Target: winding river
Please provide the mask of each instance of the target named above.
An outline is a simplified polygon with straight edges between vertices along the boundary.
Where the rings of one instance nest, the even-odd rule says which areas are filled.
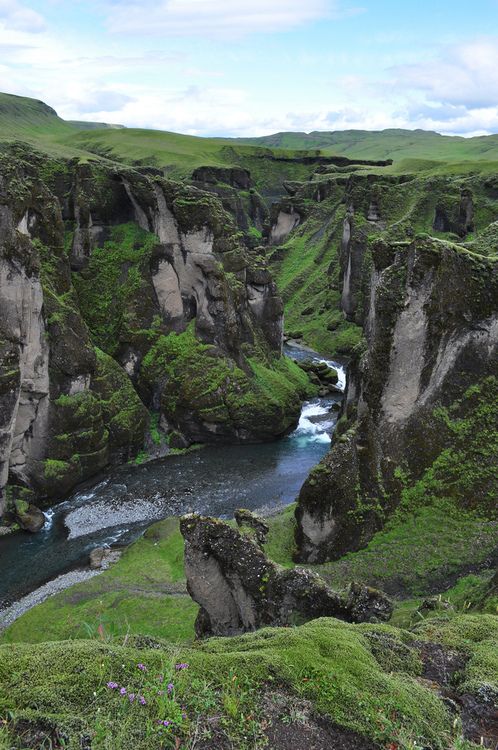
[[[268,513],[293,501],[309,471],[327,451],[337,418],[334,406],[343,397],[338,393],[326,398],[317,398],[304,404],[297,429],[287,437],[270,444],[210,446],[186,454],[167,456],[139,466],[125,465],[112,470],[102,480],[77,490],[65,501],[48,510],[46,527],[38,534],[14,534],[0,539],[0,626],[11,605],[22,597],[65,573],[87,567],[89,550],[97,546],[116,544],[128,544],[137,538],[147,526],[159,519],[192,511],[222,517],[232,517],[235,508],[243,507]],[[338,369],[340,390],[345,388],[345,371],[341,364],[323,359],[320,355],[294,345],[286,345],[286,354],[297,359],[314,358]]]

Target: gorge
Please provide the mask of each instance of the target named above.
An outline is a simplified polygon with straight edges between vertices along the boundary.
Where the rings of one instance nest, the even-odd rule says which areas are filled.
[[[194,139],[176,153],[174,134],[159,134],[160,147],[143,146],[141,130],[86,129],[62,120],[43,103],[0,95],[0,115],[7,124],[0,152],[0,706],[12,746],[100,750],[99,720],[122,745],[133,735],[137,747],[190,747],[200,731],[207,748],[286,748],[288,725],[305,747],[465,750],[497,744],[496,683],[498,523],[498,170],[489,151],[465,161],[397,157],[386,145],[391,132],[379,133],[370,153],[343,155],[330,146],[300,148],[301,134],[242,142]],[[111,685],[129,690],[140,679],[141,696],[173,727],[169,735],[141,734],[132,715],[120,736]],[[102,546],[120,552],[109,567],[89,571],[88,555]],[[157,672],[173,686],[164,699],[147,680]],[[406,134],[406,149],[427,135]],[[17,138],[16,121],[27,127],[25,138]]]

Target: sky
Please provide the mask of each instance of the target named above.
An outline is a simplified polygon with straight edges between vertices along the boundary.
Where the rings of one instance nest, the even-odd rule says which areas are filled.
[[[65,119],[93,120],[207,136],[257,136],[283,131],[404,128],[422,129],[467,136],[498,132],[498,0],[340,0],[23,0],[0,0],[0,91],[33,97],[47,102]]]

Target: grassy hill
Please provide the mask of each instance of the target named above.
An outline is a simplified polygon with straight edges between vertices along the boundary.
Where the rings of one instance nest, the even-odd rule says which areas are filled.
[[[303,154],[296,151],[241,144],[232,139],[204,138],[162,131],[121,127],[104,123],[65,121],[50,107],[38,100],[0,93],[0,142],[21,140],[52,156],[85,160],[103,158],[136,166],[154,166],[162,169],[175,178],[187,178],[196,167],[207,165],[225,167],[238,165],[250,169],[259,190],[271,196],[280,194],[282,180],[307,180],[314,166],[300,163],[299,159]],[[271,157],[277,157],[279,161],[273,161]]]
[[[347,130],[343,131],[302,133],[285,132],[258,138],[239,139],[238,142],[275,148],[300,149],[320,149],[324,155],[330,154],[343,155],[352,159],[360,158],[365,159],[413,159],[455,161],[463,161],[498,160],[498,135],[483,136],[470,138],[455,136],[444,136],[432,131],[395,129],[389,129],[381,131]]]
[[[375,132],[358,130],[304,133],[282,133],[256,138],[206,138],[148,129],[126,128],[110,124],[79,121],[65,121],[49,106],[38,100],[0,93],[0,141],[23,140],[54,156],[75,157],[85,160],[92,158],[105,158],[128,164],[160,167],[176,178],[188,177],[197,166],[243,166],[251,170],[258,188],[269,195],[274,194],[276,181],[308,179],[313,168],[301,162],[303,155],[324,156],[342,155],[352,159],[394,159],[393,166],[381,169],[385,173],[420,173],[429,174],[450,173],[489,172],[498,170],[498,135],[469,138],[443,136],[430,131],[393,129]]]

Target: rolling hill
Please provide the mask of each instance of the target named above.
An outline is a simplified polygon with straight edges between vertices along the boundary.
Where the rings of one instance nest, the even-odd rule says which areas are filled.
[[[102,123],[62,120],[53,109],[41,101],[8,94],[0,94],[0,141],[22,140],[53,156],[76,157],[82,160],[101,158],[132,165],[158,167],[174,178],[187,178],[196,167],[205,165],[218,166],[242,166],[250,169],[258,189],[271,197],[275,192],[276,180],[307,180],[312,170],[302,158],[342,156],[352,159],[393,159],[393,166],[382,169],[383,173],[420,173],[424,174],[490,172],[498,170],[498,135],[468,138],[441,135],[432,131],[392,129],[381,131],[350,130],[333,132],[283,133],[254,138],[206,138],[158,130],[130,128]]]

